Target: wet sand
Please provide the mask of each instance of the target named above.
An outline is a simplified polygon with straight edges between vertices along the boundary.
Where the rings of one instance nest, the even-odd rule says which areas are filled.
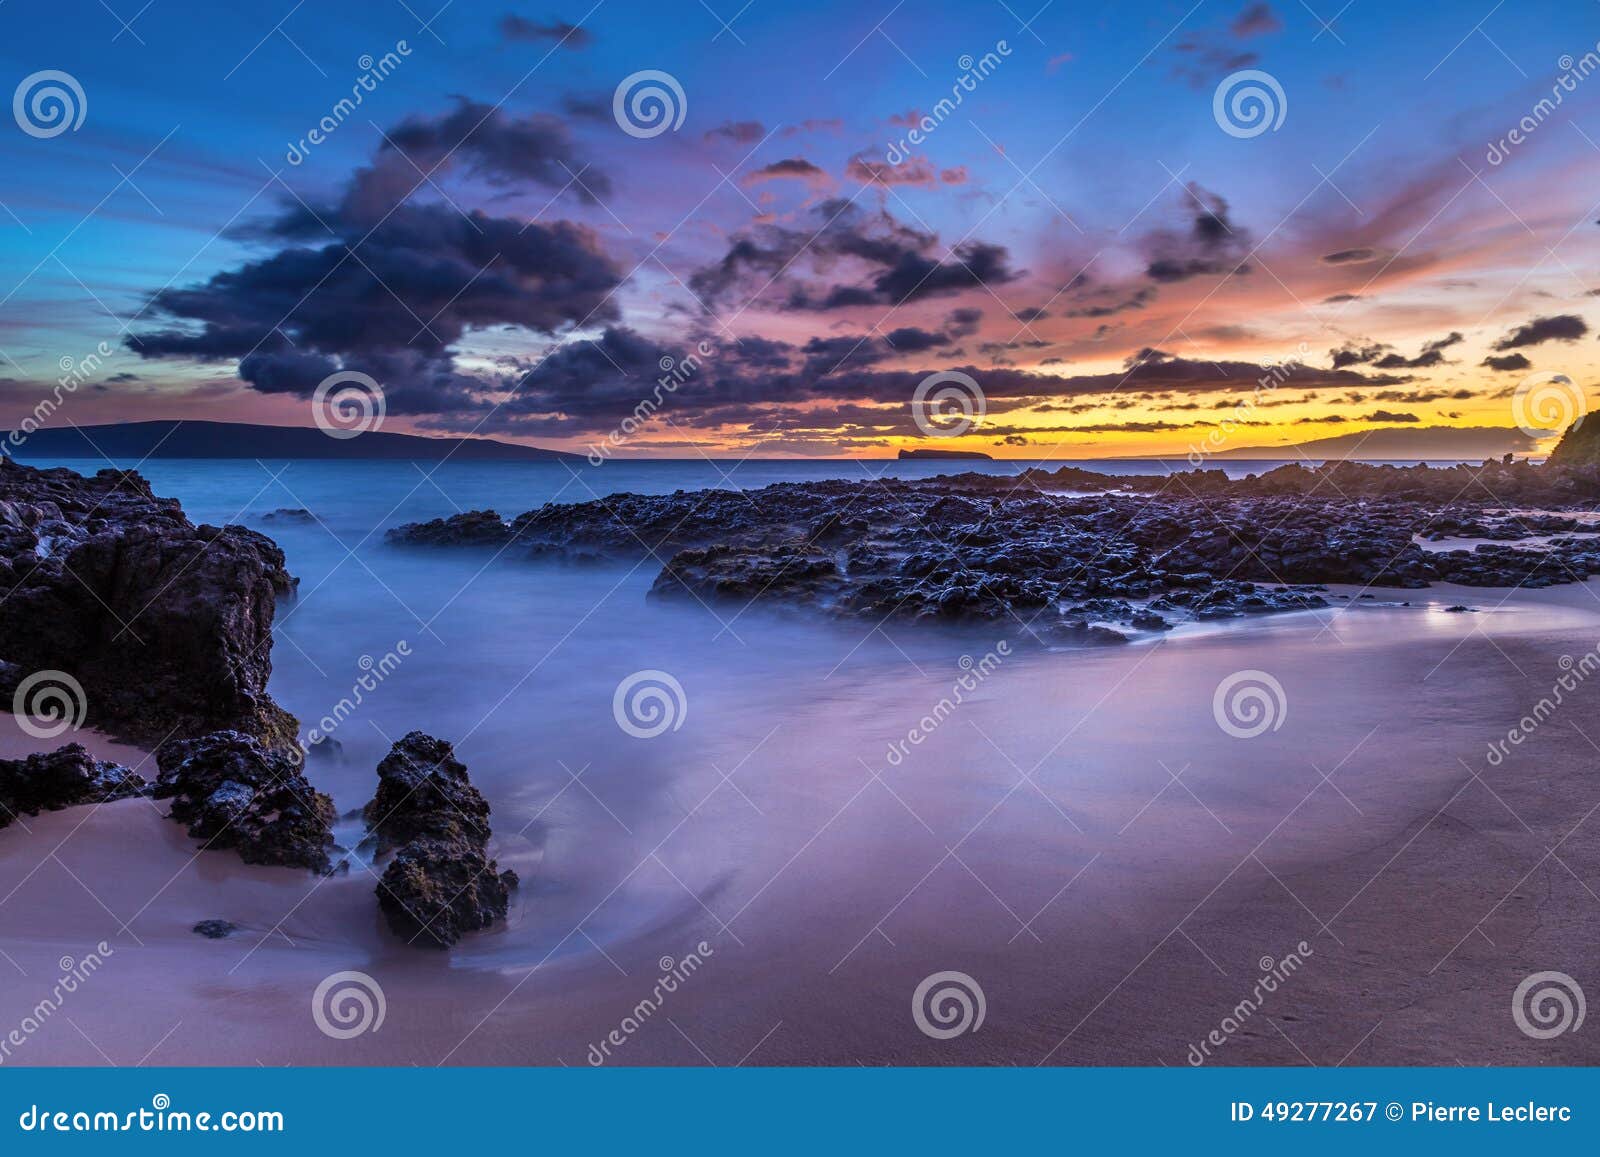
[[[0,1037],[51,991],[60,962],[107,942],[112,955],[5,1064],[580,1064],[652,992],[663,965],[708,944],[702,966],[610,1053],[621,1064],[1181,1064],[1253,989],[1262,965],[1307,945],[1300,967],[1212,1053],[1211,1064],[1580,1064],[1600,1062],[1600,1035],[1588,1030],[1535,1041],[1514,1025],[1511,993],[1527,974],[1558,969],[1600,993],[1593,952],[1600,932],[1599,687],[1587,684],[1496,767],[1485,753],[1600,636],[1600,601],[1593,585],[1518,594],[1495,612],[1504,592],[1413,591],[1415,607],[1294,615],[1118,650],[1015,654],[897,767],[885,761],[886,745],[946,693],[958,669],[927,665],[888,686],[839,682],[788,701],[776,733],[741,737],[714,761],[658,788],[651,827],[623,803],[617,778],[592,781],[614,816],[487,787],[498,816],[542,814],[526,837],[496,825],[500,856],[525,877],[508,928],[473,937],[451,955],[405,949],[382,929],[365,867],[329,880],[242,865],[230,852],[200,852],[157,802],[133,800],[28,818],[0,835]],[[381,1029],[342,1041],[319,1032],[311,1012],[317,982],[337,970],[365,971],[381,984],[387,1009]],[[1248,740],[1224,734],[1211,714],[1217,682],[1248,667],[1279,679],[1288,705],[1280,727]],[[912,990],[945,969],[973,976],[986,996],[982,1028],[944,1041],[924,1036],[911,1017]],[[242,924],[235,937],[209,942],[189,930],[208,917]],[[580,865],[605,864],[614,888],[580,886]],[[137,765],[140,755],[80,736],[100,753]],[[750,685],[738,693],[784,701],[785,688]],[[9,730],[7,754],[40,746]],[[1475,616],[1443,613],[1456,600],[1485,608]]]

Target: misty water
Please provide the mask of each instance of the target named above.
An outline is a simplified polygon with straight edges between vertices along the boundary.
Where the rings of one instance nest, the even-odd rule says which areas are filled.
[[[1456,640],[1488,623],[1516,630],[1584,617],[1572,608],[1488,607],[1471,623],[1442,609],[1456,594],[1408,591],[1414,606],[1289,614],[1179,631],[1162,640],[1109,651],[1047,651],[1020,645],[1020,623],[960,632],[820,621],[744,607],[646,598],[660,563],[577,567],[476,550],[413,550],[386,545],[383,532],[401,523],[491,507],[507,517],[550,501],[581,501],[620,491],[653,492],[822,478],[922,477],[951,472],[952,463],[819,462],[535,464],[150,461],[140,467],[160,494],[178,497],[194,522],[239,522],[270,534],[283,547],[300,591],[279,608],[271,692],[309,728],[331,716],[338,754],[308,761],[310,779],[349,814],[372,798],[375,766],[393,741],[414,728],[450,740],[493,806],[494,854],[524,878],[508,928],[469,938],[451,955],[453,966],[511,968],[611,951],[655,937],[751,936],[762,923],[777,937],[802,936],[824,966],[853,952],[874,921],[954,846],[971,877],[994,891],[974,929],[994,919],[1011,936],[1097,854],[1137,820],[1140,850],[1112,891],[1183,877],[1198,864],[1225,861],[1257,815],[1266,824],[1315,783],[1303,753],[1338,762],[1386,709],[1382,680],[1415,680],[1427,671],[1373,671],[1372,651],[1406,637]],[[1249,745],[1248,759],[1212,718],[1212,690],[1231,671],[1260,666],[1277,673],[1300,726]],[[670,728],[652,739],[627,734],[613,714],[617,685],[640,670],[668,672],[684,689]],[[301,905],[282,924],[298,945],[349,943],[351,905],[318,902]],[[909,749],[903,744],[974,661],[1002,655],[954,715]],[[1176,789],[1152,808],[1152,799],[1186,763],[1205,809]],[[364,900],[363,950],[391,951]],[[372,885],[361,863],[322,894]],[[305,508],[312,521],[262,520],[278,508]],[[1156,463],[1084,464],[1135,473]],[[973,463],[971,468],[1010,474],[1015,463]],[[353,845],[361,827],[352,817],[339,833]],[[175,911],[173,934],[199,914]],[[1264,467],[1230,463],[1235,475]]]

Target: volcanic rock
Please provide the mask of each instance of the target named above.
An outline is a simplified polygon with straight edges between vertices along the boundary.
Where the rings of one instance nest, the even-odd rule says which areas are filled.
[[[174,499],[157,498],[140,474],[107,469],[88,478],[66,469],[33,469],[0,457],[0,656],[9,664],[6,691],[31,672],[63,672],[82,686],[84,716],[76,721],[149,746],[173,734],[189,736],[224,728],[246,731],[279,746],[293,743],[296,722],[267,695],[275,601],[295,588],[281,551],[269,538],[243,527],[194,526]]]
[[[447,742],[414,730],[396,743],[378,767],[379,787],[364,813],[375,840],[378,856],[394,851],[375,892],[392,930],[410,943],[442,948],[453,944],[465,933],[486,928],[507,915],[510,891],[519,883],[514,871],[501,871],[487,855],[490,808]]]
[[[195,739],[169,741],[157,750],[159,774],[154,796],[171,800],[170,817],[188,826],[189,836],[206,841],[206,848],[234,848],[246,863],[306,868],[324,874],[331,873],[332,826],[335,816],[331,799],[313,789],[290,754],[263,746],[256,738],[236,731],[220,731]]]
[[[93,759],[81,744],[70,743],[49,753],[33,754],[21,759],[0,759],[0,828],[5,828],[20,814],[35,815],[76,805],[106,802],[148,794],[150,789],[145,780],[126,767],[114,763]]]

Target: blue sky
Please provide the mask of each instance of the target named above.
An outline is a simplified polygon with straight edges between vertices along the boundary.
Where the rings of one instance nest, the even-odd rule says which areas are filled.
[[[54,385],[62,360],[112,348],[58,421],[208,416],[310,425],[309,396],[326,370],[370,372],[388,395],[387,429],[470,432],[580,448],[607,436],[657,384],[659,362],[707,342],[715,352],[627,442],[627,453],[885,453],[923,439],[907,415],[910,390],[927,373],[962,369],[985,389],[987,416],[959,445],[1027,457],[1181,450],[1214,426],[1263,364],[1304,363],[1234,439],[1268,445],[1390,427],[1414,430],[1421,446],[1459,426],[1500,429],[1519,450],[1509,393],[1528,372],[1564,373],[1584,387],[1592,366],[1600,80],[1572,76],[1600,40],[1600,4],[1113,4],[1091,14],[1064,3],[623,3],[485,6],[427,1],[221,7],[163,0],[12,0],[0,8],[0,58],[8,87],[45,68],[71,74],[88,105],[81,128],[40,138],[6,122],[0,145],[0,400],[14,424]],[[682,126],[644,139],[621,130],[609,107],[620,81],[646,68],[671,74],[685,94]],[[1229,135],[1213,114],[1216,89],[1241,70],[1265,71],[1284,93],[1282,125],[1256,136]],[[997,62],[901,166],[884,155],[985,53]],[[400,62],[298,165],[285,158],[385,52]],[[285,290],[298,257],[332,247],[343,264]],[[476,213],[531,249],[518,263],[486,249]],[[1530,115],[1535,127],[1496,164],[1488,148]],[[1534,112],[1564,75],[1572,82],[1558,109]],[[560,277],[539,267],[550,246],[562,251]]]

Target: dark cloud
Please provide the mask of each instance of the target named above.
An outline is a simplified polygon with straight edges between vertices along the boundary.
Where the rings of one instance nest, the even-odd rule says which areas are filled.
[[[1513,353],[1500,356],[1490,355],[1486,357],[1480,365],[1496,371],[1519,371],[1531,368],[1531,363],[1527,357],[1519,353]]]
[[[1144,309],[1157,295],[1156,288],[1145,286],[1121,297],[1108,297],[1106,290],[1098,290],[1092,295],[1084,295],[1094,303],[1076,306],[1066,311],[1064,316],[1072,318],[1102,318],[1128,311]]]
[[[864,184],[899,185],[930,187],[940,185],[958,185],[967,182],[968,172],[965,166],[938,170],[923,156],[908,157],[897,164],[875,159],[864,153],[857,153],[849,159],[846,168],[846,177]]]
[[[1416,423],[1421,420],[1414,413],[1406,412],[1390,411],[1379,409],[1363,416],[1358,420],[1380,423]]]
[[[702,300],[713,305],[743,290],[763,291],[782,282],[782,307],[791,310],[824,311],[855,306],[891,305],[1015,280],[1020,274],[1011,268],[1006,248],[975,240],[963,242],[945,256],[938,255],[937,236],[903,225],[884,210],[865,211],[842,199],[827,199],[812,208],[818,227],[797,230],[770,223],[736,235],[721,260],[690,275],[689,286]],[[832,273],[847,265],[859,272],[859,281],[818,285],[804,280],[798,268],[802,263],[819,273]]]
[[[750,144],[761,140],[767,134],[764,127],[759,121],[728,121],[704,133],[704,138],[709,141],[719,137],[725,138],[740,144]]]
[[[553,21],[548,24],[543,24],[509,13],[500,22],[500,33],[506,41],[537,42],[552,42],[561,47],[572,49],[585,48],[593,42],[593,35],[582,27],[562,21]]]
[[[918,353],[929,349],[949,346],[952,342],[952,337],[946,333],[931,332],[914,327],[904,327],[896,329],[885,335],[885,340],[891,348],[903,353]]]
[[[1281,31],[1284,27],[1281,20],[1267,3],[1249,3],[1229,25],[1234,35],[1241,38],[1249,38]]]
[[[965,337],[976,333],[983,314],[981,309],[969,307],[953,309],[947,316],[944,323],[947,332],[953,337]]]
[[[796,179],[809,182],[825,183],[830,180],[828,174],[818,166],[803,158],[786,158],[771,163],[748,173],[741,181],[744,185],[749,186],[773,179]]]
[[[1179,41],[1173,46],[1177,57],[1171,74],[1197,90],[1208,88],[1220,78],[1238,70],[1251,67],[1259,63],[1259,55],[1252,51],[1242,51],[1220,32],[1215,34],[1199,33]]]
[[[1364,340],[1359,342],[1346,342],[1344,346],[1329,351],[1332,368],[1337,370],[1355,364],[1369,364],[1377,360],[1389,347],[1381,343]]]
[[[1324,263],[1333,265],[1365,263],[1375,260],[1379,255],[1377,250],[1369,248],[1350,248],[1326,254],[1321,259]]]
[[[1374,395],[1374,400],[1381,402],[1396,402],[1410,404],[1424,404],[1441,400],[1470,400],[1478,396],[1470,390],[1462,388],[1451,390],[1442,389],[1396,390],[1384,390]]]
[[[456,368],[454,346],[470,331],[511,326],[551,336],[577,325],[617,320],[612,294],[622,276],[589,228],[564,221],[528,222],[414,197],[414,174],[386,142],[371,167],[357,170],[334,205],[294,204],[247,235],[273,251],[198,283],[154,292],[144,311],[155,324],[124,339],[143,358],[183,357],[201,361],[239,360],[238,375],[259,392],[307,395],[328,375],[340,369],[364,372],[380,381],[391,413],[462,414],[478,411],[510,383],[503,374],[465,374]],[[539,175],[562,139],[538,124],[477,114],[484,107],[466,102],[439,121],[409,120],[389,134],[397,146],[430,155],[449,146],[446,123],[464,130],[463,144],[439,168],[440,177],[456,167],[490,180],[507,171]]]
[[[1584,336],[1589,331],[1586,322],[1579,315],[1557,315],[1548,317],[1536,318],[1518,327],[1492,347],[1498,352],[1535,345],[1551,340],[1574,341]]]
[[[457,340],[466,329],[512,324],[548,334],[592,316],[607,320],[606,297],[618,283],[619,274],[587,228],[564,222],[541,225],[429,205],[401,207],[368,234],[363,221],[334,216],[335,240],[319,248],[294,246],[214,276],[202,285],[161,290],[151,298],[151,312],[184,324],[184,328],[143,333],[129,339],[130,346],[145,356],[186,355],[202,358],[238,357],[275,341],[289,341],[294,348],[334,353],[387,347],[439,349]]]
[[[1443,350],[1463,341],[1463,335],[1458,332],[1452,332],[1444,338],[1429,342],[1424,345],[1418,355],[1409,358],[1397,353],[1391,353],[1372,362],[1375,367],[1381,369],[1426,368],[1444,364]]]
[[[1014,350],[1047,348],[1056,343],[1041,339],[1019,339],[1003,342],[986,342],[979,345],[980,352],[988,354],[995,354]]]
[[[1152,280],[1165,283],[1180,282],[1197,276],[1241,274],[1251,271],[1244,259],[1250,247],[1248,234],[1230,220],[1228,203],[1220,196],[1191,182],[1184,190],[1184,206],[1192,216],[1191,226],[1185,233],[1161,228],[1144,237],[1143,247],[1148,259],[1146,274]]]
[[[398,178],[413,187],[422,179],[412,166],[427,172],[444,163],[495,185],[506,186],[529,181],[554,189],[570,188],[581,198],[592,203],[596,195],[610,192],[609,177],[578,159],[564,123],[549,116],[509,117],[498,107],[462,99],[454,111],[437,118],[410,117],[387,131],[375,162],[380,169],[396,149],[410,160],[396,169]]]
[[[873,284],[887,302],[897,304],[923,297],[980,286],[1002,284],[1015,279],[1019,275],[1009,267],[1009,254],[1003,246],[975,241],[959,244],[947,259],[935,258],[914,252],[902,253],[895,265],[874,279]]]
[[[813,337],[799,348],[804,360],[800,368],[802,374],[808,378],[821,378],[844,369],[861,369],[888,360],[895,351],[885,340],[866,335],[857,336]]]

